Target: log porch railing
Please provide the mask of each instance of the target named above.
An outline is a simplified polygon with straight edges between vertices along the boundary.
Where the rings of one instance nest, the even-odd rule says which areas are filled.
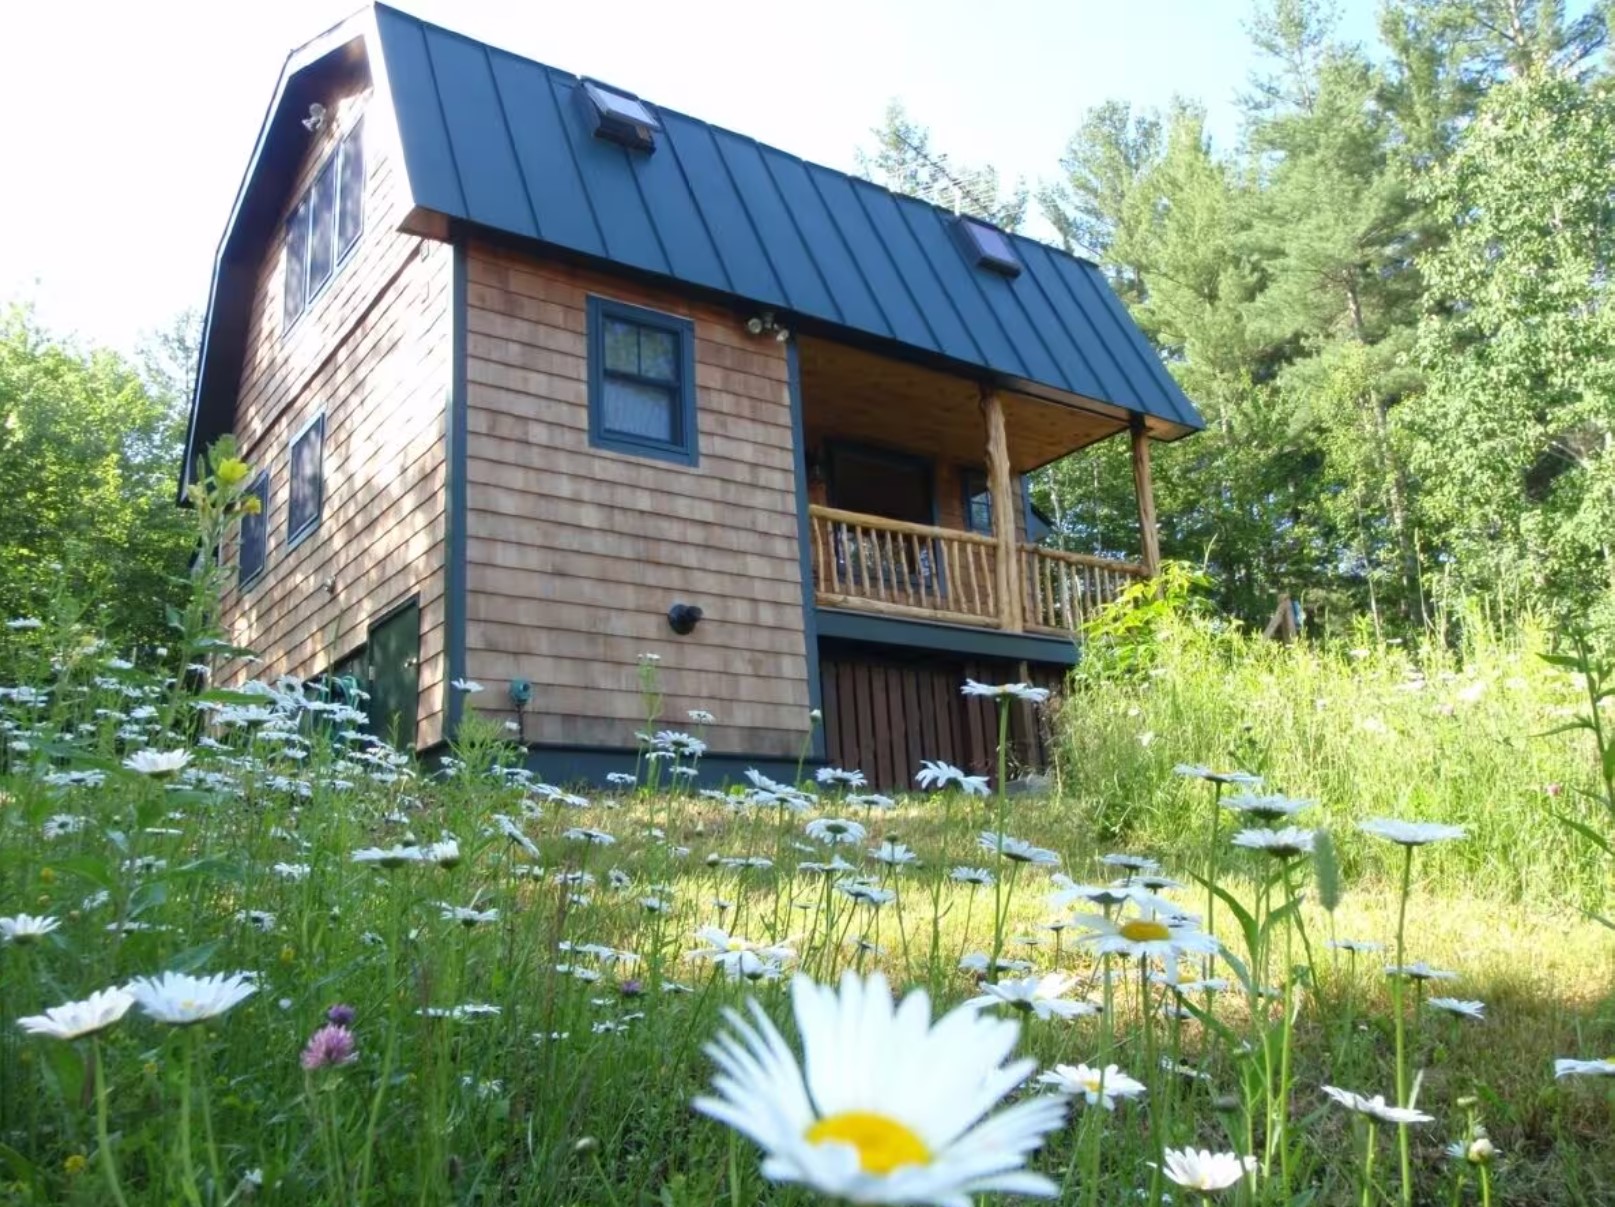
[[[1016,563],[999,579],[999,541],[994,537],[966,531],[911,523],[813,505],[809,509],[816,601],[820,605],[927,620],[1000,628],[1072,631],[1096,609],[1148,574],[1141,565],[1021,544],[1016,549]],[[1019,591],[1016,601],[1003,598],[1000,581]]]

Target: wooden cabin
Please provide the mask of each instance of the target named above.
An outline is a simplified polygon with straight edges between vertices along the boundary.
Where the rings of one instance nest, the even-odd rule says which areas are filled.
[[[883,788],[907,785],[923,756],[987,770],[995,741],[987,706],[960,698],[961,679],[1057,681],[1075,659],[1074,626],[1156,565],[1149,446],[1194,432],[1202,423],[1092,263],[719,129],[611,85],[570,75],[376,4],[292,53],[279,81],[216,258],[186,464],[224,433],[235,433],[265,507],[225,553],[239,566],[224,606],[230,636],[262,657],[222,667],[222,682],[287,673],[364,683],[374,730],[425,753],[441,747],[469,708],[514,725],[536,769],[551,780],[591,779],[635,766],[636,730],[687,726],[688,710],[708,710],[706,775],[793,774],[799,758],[861,769]],[[1063,553],[1044,544],[1022,483],[1030,471],[1108,437],[1131,441],[1142,528],[1140,563]],[[641,660],[652,653],[661,712],[648,718]],[[1023,758],[1037,758],[1037,732],[1018,729]]]

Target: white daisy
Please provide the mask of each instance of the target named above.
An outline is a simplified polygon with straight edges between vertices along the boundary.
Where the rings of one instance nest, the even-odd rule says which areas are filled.
[[[87,999],[50,1008],[43,1015],[18,1018],[18,1023],[26,1032],[63,1040],[71,1040],[99,1032],[119,1021],[135,1003],[135,997],[127,988],[113,987],[93,993]]]
[[[463,678],[452,679],[450,685],[454,690],[469,694],[479,693],[485,690],[484,685],[474,680]]]
[[[1186,1148],[1181,1150],[1167,1149],[1164,1153],[1163,1171],[1170,1180],[1182,1187],[1204,1193],[1221,1191],[1236,1184],[1258,1165],[1257,1158],[1249,1155],[1242,1157],[1233,1153],[1213,1153],[1208,1150]]]
[[[960,692],[966,696],[992,698],[997,699],[1009,697],[1037,704],[1046,702],[1050,694],[1048,689],[1021,682],[999,685],[988,685],[967,678]]]
[[[1078,982],[1070,973],[1055,972],[1043,975],[981,983],[983,994],[970,1000],[967,1004],[982,1007],[1008,1006],[1024,1013],[1030,1013],[1044,1021],[1054,1018],[1068,1019],[1100,1013],[1100,1008],[1093,1003],[1064,997]]]
[[[978,975],[986,974],[992,962],[987,954],[979,952],[973,952],[961,957],[957,965],[961,971]],[[1029,961],[1001,956],[996,962],[997,971],[1023,974],[1029,972],[1032,966]]]
[[[880,847],[868,850],[869,855],[876,860],[889,866],[898,867],[919,863],[919,856],[905,844],[887,839]]]
[[[1259,851],[1279,859],[1289,859],[1313,852],[1314,831],[1300,829],[1292,826],[1281,829],[1248,829],[1237,832],[1231,840],[1233,845],[1255,851]]]
[[[1246,786],[1256,786],[1262,782],[1262,777],[1241,770],[1217,771],[1204,765],[1194,764],[1178,764],[1173,769],[1173,773],[1184,777],[1204,779],[1208,782]]]
[[[1057,1092],[1073,1097],[1082,1096],[1089,1105],[1100,1105],[1107,1110],[1114,1111],[1116,1099],[1138,1097],[1146,1092],[1145,1085],[1123,1073],[1114,1063],[1101,1068],[1079,1064],[1075,1066],[1057,1065],[1050,1071],[1040,1074],[1038,1082],[1053,1087]]]
[[[123,765],[126,769],[142,774],[154,776],[164,776],[175,773],[185,768],[191,761],[191,754],[186,750],[160,751],[146,749],[132,754],[124,760]]]
[[[979,834],[978,844],[983,850],[998,854],[1010,861],[1048,866],[1060,863],[1059,855],[1051,850],[1035,846],[1023,840],[985,830]]]
[[[871,905],[877,908],[895,901],[897,896],[896,892],[864,881],[850,880],[840,882],[836,885],[837,889],[855,901]]]
[[[888,983],[879,973],[863,979],[848,971],[837,990],[799,975],[792,982],[792,998],[804,1056],[801,1064],[757,1002],[750,1003],[751,1018],[727,1011],[731,1029],[706,1048],[720,1068],[713,1082],[717,1096],[697,1098],[694,1108],[746,1134],[765,1150],[762,1172],[772,1181],[800,1184],[855,1204],[928,1204],[967,1207],[976,1193],[997,1192],[1054,1196],[1057,1186],[1023,1167],[1026,1159],[1065,1118],[1065,1103],[1058,1097],[1027,1098],[987,1120],[982,1118],[1004,1095],[1024,1081],[1035,1065],[1027,1059],[1005,1064],[1018,1038],[1019,1026],[962,1006],[932,1024],[928,995],[919,989],[894,1008]]]
[[[1229,797],[1221,803],[1224,808],[1267,825],[1287,819],[1315,804],[1313,800],[1292,798],[1277,794],[1263,794],[1243,793]]]
[[[950,871],[950,879],[958,883],[976,886],[990,886],[995,882],[992,872],[986,868],[965,866],[957,866]]]
[[[501,912],[496,908],[481,910],[471,907],[461,907],[440,901],[441,919],[455,921],[468,928],[497,921]]]
[[[1604,1059],[1582,1060],[1570,1058],[1557,1058],[1554,1063],[1556,1079],[1572,1076],[1615,1077],[1615,1059]]]
[[[406,845],[396,845],[389,848],[372,847],[356,850],[349,855],[352,862],[364,864],[371,864],[385,868],[394,868],[407,864],[421,862],[421,850],[418,846]]]
[[[1483,1021],[1485,1017],[1485,1005],[1483,1001],[1459,999],[1447,997],[1430,997],[1425,1004],[1431,1008],[1453,1014],[1460,1017]]]
[[[20,945],[29,945],[60,927],[60,920],[54,917],[20,914],[12,917],[0,917],[0,940]]]
[[[820,818],[807,823],[804,830],[808,837],[820,842],[851,845],[861,842],[866,835],[866,828],[858,822],[839,818]]]
[[[1383,944],[1377,942],[1351,939],[1327,940],[1325,946],[1335,949],[1356,953],[1371,953],[1383,950]]]
[[[582,841],[597,845],[613,845],[616,841],[615,837],[604,831],[587,827],[574,827],[563,831],[562,837],[574,841]]]
[[[1366,1115],[1378,1121],[1400,1125],[1432,1122],[1434,1117],[1414,1109],[1387,1104],[1382,1094],[1369,1098],[1332,1086],[1321,1086],[1324,1093],[1337,1103],[1357,1113]]]
[[[1424,845],[1439,841],[1467,838],[1467,831],[1464,827],[1434,823],[1409,822],[1391,819],[1377,818],[1360,823],[1359,829],[1364,832],[1408,847]]]
[[[1108,918],[1096,915],[1078,915],[1073,920],[1090,932],[1082,937],[1081,942],[1092,943],[1099,954],[1117,954],[1136,959],[1153,958],[1164,962],[1173,969],[1180,957],[1189,954],[1216,954],[1219,949],[1218,940],[1188,923],[1169,919],[1153,913],[1140,913],[1126,917]]]
[[[946,788],[950,783],[955,784],[968,795],[987,796],[990,790],[986,776],[970,776],[959,768],[939,760],[922,760],[921,770],[915,776],[916,783],[922,788]]]
[[[861,770],[836,768],[827,766],[818,769],[815,773],[815,778],[818,783],[825,785],[839,784],[847,788],[864,786],[867,782],[865,775]]]
[[[1160,865],[1156,860],[1145,857],[1122,853],[1111,853],[1099,857],[1098,862],[1103,866],[1123,868],[1133,872],[1155,872],[1160,870]]]
[[[1411,964],[1399,966],[1387,966],[1384,971],[1387,976],[1401,976],[1415,981],[1450,980],[1457,980],[1459,973],[1433,968],[1423,961]]]
[[[253,973],[243,972],[198,977],[176,972],[166,972],[155,978],[139,977],[131,981],[127,988],[146,1015],[156,1021],[173,1025],[189,1025],[213,1018],[231,1009],[257,990]]]

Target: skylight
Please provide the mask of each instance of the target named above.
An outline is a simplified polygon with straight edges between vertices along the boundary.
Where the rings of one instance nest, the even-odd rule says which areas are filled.
[[[1020,274],[1022,267],[1009,236],[999,229],[985,222],[966,216],[959,216],[953,223],[956,237],[967,258],[977,267],[989,269],[1011,278]]]
[[[648,105],[632,94],[611,88],[593,81],[584,80],[577,91],[585,118],[590,124],[594,136],[616,142],[637,150],[654,151],[655,137],[661,128],[660,124]]]

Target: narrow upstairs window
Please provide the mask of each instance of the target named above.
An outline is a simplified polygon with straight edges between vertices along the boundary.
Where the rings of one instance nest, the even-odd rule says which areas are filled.
[[[266,566],[269,507],[269,479],[266,471],[260,473],[248,488],[245,496],[258,500],[257,513],[244,513],[240,521],[238,566],[238,585],[243,589],[251,585],[261,577]]]
[[[355,124],[329,156],[287,219],[284,243],[284,309],[283,333],[290,330],[339,271],[362,232],[365,177],[362,122]]]
[[[322,414],[317,416],[294,437],[291,443],[287,542],[290,550],[317,529],[321,518],[323,497],[323,438],[326,417]]]

